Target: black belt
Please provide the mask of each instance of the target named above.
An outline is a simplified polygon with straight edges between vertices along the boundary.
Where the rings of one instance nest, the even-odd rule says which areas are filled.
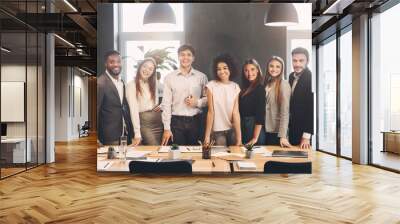
[[[200,114],[197,114],[193,116],[186,116],[172,115],[173,118],[186,121],[191,121],[199,118],[200,116]]]

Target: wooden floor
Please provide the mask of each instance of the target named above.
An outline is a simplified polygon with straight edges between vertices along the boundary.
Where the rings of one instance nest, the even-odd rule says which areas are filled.
[[[398,170],[400,170],[400,155],[398,154],[393,153],[389,152],[374,151],[373,158],[373,164],[375,164],[393,169]]]
[[[133,176],[122,174],[96,174],[96,143],[94,138],[85,138],[84,140],[57,145],[55,164],[43,166],[0,181],[0,223],[173,223],[356,223],[400,223],[400,175],[369,166],[352,165],[350,161],[341,159],[322,153],[314,153],[313,175],[292,175],[285,177],[278,175],[262,176],[258,175],[226,176],[189,176],[183,177]]]

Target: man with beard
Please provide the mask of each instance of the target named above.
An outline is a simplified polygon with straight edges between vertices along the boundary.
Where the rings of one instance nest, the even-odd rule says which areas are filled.
[[[289,130],[289,139],[290,143],[301,146],[299,148],[309,149],[311,146],[311,136],[313,133],[313,128],[314,124],[313,119],[313,110],[314,106],[313,103],[312,80],[311,72],[307,66],[309,61],[309,52],[304,48],[299,47],[292,51],[292,63],[294,71],[289,76],[289,82],[291,87],[292,95],[290,99],[290,107]]]
[[[120,76],[121,68],[121,58],[119,52],[115,51],[110,51],[105,54],[105,64],[106,70],[97,80],[97,112],[98,138],[99,142],[104,145],[118,145],[121,136],[127,136],[128,144],[132,144],[133,132],[133,127],[130,115],[130,109],[125,94],[125,85]],[[140,138],[135,138],[133,142],[134,146],[140,144]]]

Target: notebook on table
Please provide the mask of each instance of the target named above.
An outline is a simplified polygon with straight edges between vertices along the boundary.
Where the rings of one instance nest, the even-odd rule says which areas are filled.
[[[253,162],[249,162],[239,161],[238,160],[237,165],[240,170],[256,170],[256,164]]]
[[[307,158],[308,156],[308,152],[304,151],[294,151],[278,150],[274,150],[272,154],[272,157],[284,157],[301,158]]]

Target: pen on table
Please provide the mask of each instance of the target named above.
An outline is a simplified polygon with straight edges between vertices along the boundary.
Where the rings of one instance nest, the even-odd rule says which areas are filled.
[[[110,163],[111,162],[106,162],[108,163],[102,168],[105,169]]]
[[[215,164],[212,160],[212,166],[215,167]]]
[[[192,150],[188,147],[186,147],[188,151],[190,151]]]

